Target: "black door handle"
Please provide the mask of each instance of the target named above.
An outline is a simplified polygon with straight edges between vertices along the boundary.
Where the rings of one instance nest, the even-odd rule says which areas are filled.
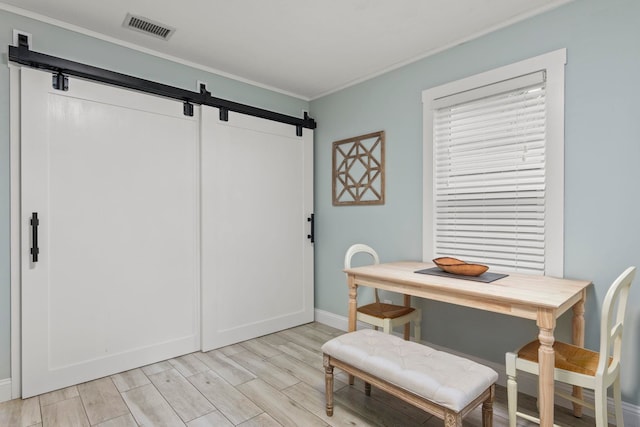
[[[310,217],[307,218],[307,221],[310,222],[310,234],[307,235],[307,238],[309,238],[312,244],[313,242],[314,244],[314,231],[315,233],[314,214],[312,213],[311,212]]]
[[[32,257],[32,262],[38,262],[38,256],[39,252],[38,243],[38,227],[39,223],[38,214],[34,211],[31,218],[30,223],[32,230],[32,246],[30,250]]]

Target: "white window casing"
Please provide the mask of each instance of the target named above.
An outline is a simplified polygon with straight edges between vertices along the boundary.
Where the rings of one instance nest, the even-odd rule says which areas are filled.
[[[423,193],[423,260],[428,261],[439,256],[452,256],[471,262],[486,264],[496,270],[563,276],[564,132],[564,66],[566,62],[566,50],[562,49],[423,91],[424,160]]]

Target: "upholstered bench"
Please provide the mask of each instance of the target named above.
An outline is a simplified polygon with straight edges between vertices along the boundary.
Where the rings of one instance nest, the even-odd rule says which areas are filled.
[[[326,412],[328,416],[333,415],[333,367],[338,368],[365,381],[365,393],[370,396],[371,384],[419,408],[444,420],[444,425],[448,427],[462,427],[462,417],[482,403],[483,427],[492,427],[494,387],[498,374],[490,368],[472,361],[413,342],[404,340],[395,336],[368,329],[346,333],[327,342],[322,347],[325,372],[326,400]]]

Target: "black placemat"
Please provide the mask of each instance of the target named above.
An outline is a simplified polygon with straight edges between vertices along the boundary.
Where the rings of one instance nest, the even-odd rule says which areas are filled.
[[[431,268],[415,271],[415,273],[447,277],[465,280],[476,281],[478,282],[489,283],[494,281],[508,276],[507,274],[493,273],[486,272],[478,276],[469,276],[454,274],[443,271],[438,267]]]

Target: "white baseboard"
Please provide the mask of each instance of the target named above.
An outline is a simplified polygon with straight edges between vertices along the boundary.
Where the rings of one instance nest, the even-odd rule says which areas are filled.
[[[7,401],[12,400],[12,382],[10,378],[6,378],[8,379],[4,379],[0,380],[0,403],[3,402]]]
[[[315,321],[340,330],[347,331],[348,329],[348,317],[338,315],[333,313],[318,309],[314,309],[314,319]],[[358,325],[359,328],[362,325]]]
[[[420,342],[433,348],[463,357],[492,368],[499,374],[498,384],[506,387],[506,374],[505,365],[498,363],[481,359],[475,356],[466,354],[424,341]],[[323,310],[315,309],[315,321],[344,331],[348,331],[348,317],[338,315]],[[538,377],[521,371],[518,376],[518,391],[534,397],[537,396]],[[622,404],[624,421],[626,426],[636,426],[640,427],[640,407],[623,401]],[[561,399],[556,399],[556,404],[563,407],[571,408],[571,402]],[[559,384],[556,386],[566,392],[571,393],[571,387],[565,384]],[[588,400],[593,399],[593,392],[590,390],[584,390],[584,397]],[[614,408],[613,399],[609,398],[608,405],[610,414],[614,412]],[[358,328],[372,328],[367,324],[358,322]],[[593,416],[593,412],[588,408],[584,408],[583,412],[587,415]]]

